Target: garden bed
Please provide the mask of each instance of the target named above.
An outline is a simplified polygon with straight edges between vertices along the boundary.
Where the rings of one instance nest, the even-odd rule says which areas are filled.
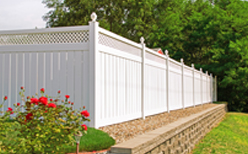
[[[193,114],[197,113],[217,105],[215,104],[205,104],[203,105],[199,105],[195,107],[191,107],[189,108],[171,111],[170,113],[165,112],[165,113],[155,115],[146,117],[144,121],[143,119],[138,119],[118,124],[103,127],[99,128],[101,130],[107,133],[112,137],[115,139],[116,143],[117,144],[131,139],[137,136],[156,129],[173,122],[181,118],[189,116]]]

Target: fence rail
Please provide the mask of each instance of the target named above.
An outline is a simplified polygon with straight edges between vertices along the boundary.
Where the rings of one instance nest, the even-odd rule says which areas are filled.
[[[93,21],[87,26],[41,29],[17,31],[0,31],[0,71],[4,73],[0,78],[0,96],[8,95],[9,97],[7,104],[3,110],[17,102],[21,101],[18,95],[19,87],[24,86],[28,95],[33,95],[38,92],[40,88],[45,88],[48,95],[55,95],[57,90],[61,90],[62,96],[66,94],[71,95],[71,100],[75,102],[75,110],[85,105],[91,114],[89,125],[96,128],[139,118],[144,118],[147,116],[208,103],[217,100],[217,80],[210,74],[195,69],[193,64],[191,67],[184,65],[183,60],[178,62],[170,58],[167,50],[165,55],[161,55],[146,47],[142,37],[141,43],[137,43],[99,27],[97,21]]]

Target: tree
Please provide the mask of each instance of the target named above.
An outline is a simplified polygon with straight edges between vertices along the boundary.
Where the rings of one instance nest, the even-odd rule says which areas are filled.
[[[241,111],[248,112],[248,108],[247,105],[248,101],[247,92],[247,87],[248,83],[247,76],[248,58],[247,60],[248,53],[247,49],[248,37],[248,16],[246,12],[248,8],[248,4],[246,1],[232,0],[223,0],[215,3],[215,7],[213,9],[214,18],[209,23],[207,26],[209,29],[208,31],[213,33],[210,35],[213,39],[213,40],[208,51],[206,52],[205,57],[208,57],[208,62],[202,62],[200,66],[212,72],[218,76],[219,98],[221,100],[225,100],[229,102],[229,110]]]
[[[158,47],[169,50],[170,56],[177,60],[184,58],[187,65],[194,63],[196,68],[202,68],[218,76],[218,99],[229,101],[229,109],[248,112],[246,105],[248,103],[247,90],[247,63],[248,23],[248,2],[240,0],[147,0],[127,0],[125,1],[119,0],[44,0],[43,3],[53,10],[47,13],[44,17],[48,27],[80,25],[87,25],[90,20],[90,15],[93,11],[97,13],[100,26],[113,32],[135,41],[138,42],[142,35],[146,40],[146,45],[151,48]]]
[[[139,41],[140,37],[143,36],[146,38],[151,32],[153,25],[157,25],[155,23],[154,12],[159,1],[149,0],[129,0],[125,1],[119,0],[82,0],[43,0],[43,2],[48,8],[52,9],[43,17],[46,22],[47,20],[47,27],[69,26],[82,25],[87,25],[90,20],[90,16],[92,12],[96,12],[100,26],[113,32],[128,38],[135,41]]]

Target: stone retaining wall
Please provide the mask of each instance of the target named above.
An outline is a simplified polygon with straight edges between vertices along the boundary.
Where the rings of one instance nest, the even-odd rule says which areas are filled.
[[[202,112],[183,118],[177,121],[155,130],[139,136],[123,143],[121,143],[111,147],[111,153],[114,154],[145,154],[143,153],[150,154],[181,154],[188,153],[194,148],[195,144],[199,142],[208,132],[222,120],[227,110],[226,105],[222,104],[206,110]]]

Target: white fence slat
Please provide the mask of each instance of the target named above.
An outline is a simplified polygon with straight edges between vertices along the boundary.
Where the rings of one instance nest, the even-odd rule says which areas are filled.
[[[81,67],[82,69],[82,51],[75,51],[75,61],[74,68],[75,66],[74,77],[74,88],[76,88],[72,91],[74,91],[74,108],[78,110],[81,108],[82,108],[83,103],[82,100],[82,89],[81,85],[82,79],[81,81],[82,77],[82,72],[80,71],[82,71]]]
[[[116,84],[115,82],[116,86],[116,102],[115,100],[116,106],[116,117],[119,117],[120,115],[120,71],[119,67],[120,63],[120,58],[118,57],[116,57],[116,65],[115,63],[116,67],[115,69],[116,71]]]
[[[117,104],[116,95],[117,95],[116,86],[116,59],[113,55],[112,57],[112,87],[113,87],[112,91],[113,89],[112,94],[112,103],[113,101],[112,108],[112,117],[116,117],[116,111],[117,107],[116,109]]]
[[[37,60],[37,56],[36,54],[38,53],[29,53],[29,61],[30,59],[29,64],[30,66],[29,67],[30,71],[29,69],[30,85],[30,95],[32,95],[32,96],[36,94],[34,93],[38,93],[38,86],[37,88],[38,77],[37,70],[38,72],[37,67],[38,63],[37,62],[38,58]]]
[[[51,53],[49,52],[45,54],[45,63],[44,61],[45,65],[45,71],[46,69],[45,73],[46,71],[45,76],[45,85],[44,89],[45,87],[45,92],[46,94],[50,94],[52,85],[50,84],[52,84],[51,81],[51,72],[52,68],[50,67],[52,67],[51,63],[52,59],[51,61],[52,56],[51,58]]]
[[[0,83],[1,81],[0,88],[0,99],[2,102],[4,95],[4,84],[3,86],[4,80],[4,75],[0,75]],[[3,57],[4,54],[0,54],[0,72],[4,73],[2,72],[4,72],[4,67],[5,69],[4,64],[4,57],[3,59],[4,55]],[[0,110],[2,111],[5,109],[3,108]]]
[[[67,88],[66,87],[67,91],[67,95],[70,95],[70,100],[73,101],[74,101],[75,97],[74,99],[74,70],[75,72],[74,68],[75,70],[74,65],[74,52],[67,52],[68,57],[67,64]],[[63,95],[62,98],[64,97]]]
[[[65,95],[67,95],[68,94],[67,89],[67,62],[68,64],[67,56],[67,52],[63,51],[64,52],[60,52],[60,64],[59,77],[58,81],[59,85],[58,89],[56,89],[56,92],[60,90],[61,93],[60,94],[61,98],[59,99],[64,100],[65,100]]]
[[[126,68],[125,61],[127,60],[123,59],[121,61],[121,68],[123,68],[119,70],[122,70],[120,74],[121,78],[121,85],[122,89],[121,87],[122,97],[121,101],[122,105],[121,106],[122,110],[121,114],[122,116],[125,115],[126,111],[125,105],[127,100],[126,97],[127,93],[126,92],[126,87],[127,89],[126,84]]]
[[[108,118],[110,113],[110,105],[109,107],[110,99],[110,81],[109,83],[110,77],[110,69],[109,71],[110,67],[110,63],[109,65],[110,60],[109,59],[109,55],[104,55],[106,56],[105,59],[105,64],[106,62],[105,68],[106,72],[105,76],[106,84],[106,89],[105,94],[106,92],[106,98],[105,103],[106,101],[105,108],[106,109],[105,112],[106,110],[105,114],[105,118]]]
[[[59,70],[60,64],[60,53],[56,52],[54,52],[53,55],[53,86],[51,92],[51,96],[57,96],[57,91],[60,90],[60,84],[62,83],[59,83],[60,79],[59,72],[60,74]]]
[[[3,83],[4,87],[3,94],[4,92],[4,96],[1,97],[8,96],[9,100],[8,98],[7,100],[4,107],[4,111],[6,111],[10,104],[10,100],[9,91],[10,87],[9,86],[9,79],[10,79],[9,77],[9,73],[11,69],[9,64],[9,60],[10,54],[5,54],[4,57],[4,64],[5,68],[3,74],[4,72],[4,79]]]
[[[18,92],[17,89],[17,79],[18,73],[17,75],[18,59],[17,54],[13,53],[11,57],[11,63],[12,67],[11,68],[11,74],[12,78],[11,79],[11,83],[10,85],[12,90],[11,91],[11,103],[12,105],[17,103]]]

